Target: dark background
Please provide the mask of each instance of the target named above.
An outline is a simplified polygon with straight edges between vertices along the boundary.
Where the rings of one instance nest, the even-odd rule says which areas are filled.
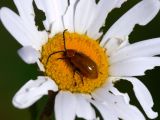
[[[38,67],[35,65],[29,65],[24,63],[17,54],[17,50],[22,47],[21,46],[8,32],[3,26],[1,22],[0,23],[0,119],[3,120],[35,120],[37,115],[38,116],[44,105],[46,100],[46,97],[44,97],[33,106],[30,108],[21,110],[14,108],[11,102],[12,98],[19,88],[23,85],[30,79],[36,79],[36,77],[39,73],[37,72]],[[131,43],[147,39],[153,38],[160,37],[160,12],[148,25],[144,26],[138,26],[137,24],[134,30],[131,34],[130,37],[130,41]],[[160,79],[160,68],[156,67],[154,70],[150,70],[146,72],[146,76],[139,77],[147,87],[150,91],[152,95],[154,100],[154,104],[155,104],[153,108],[154,110],[159,112],[160,113]],[[106,20],[106,25],[105,29],[102,29],[105,31],[123,14],[130,8],[138,2],[140,1],[138,0],[129,0],[120,8],[122,9],[116,9],[111,12]],[[136,99],[132,90],[132,86],[130,83],[121,81],[123,82],[120,82],[116,85],[122,92],[129,91],[129,95],[131,96],[131,103],[136,105],[143,111],[140,106]],[[0,8],[4,6],[6,6],[10,8],[15,11],[17,11],[15,6],[12,0],[0,0]],[[156,120],[160,120],[159,116]]]

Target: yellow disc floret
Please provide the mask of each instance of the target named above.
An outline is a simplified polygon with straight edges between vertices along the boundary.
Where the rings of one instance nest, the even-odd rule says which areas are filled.
[[[108,76],[108,59],[107,55],[105,51],[99,44],[97,41],[92,39],[85,35],[81,35],[76,33],[73,33],[65,32],[65,36],[63,40],[63,33],[60,33],[49,39],[47,43],[42,47],[42,55],[41,60],[45,67],[45,73],[55,81],[60,89],[62,90],[74,92],[79,93],[89,93],[93,92],[96,88],[98,88],[103,85],[106,81]],[[66,49],[72,49],[76,51],[76,52],[80,52],[86,55],[96,63],[98,72],[98,78],[94,79],[90,79],[84,76],[81,77],[76,71],[75,73],[74,65],[70,63],[69,59],[67,59],[63,52],[56,53],[51,56],[50,55],[55,52],[60,51],[64,51],[64,40],[65,38],[65,43]],[[48,59],[49,55],[51,57]]]

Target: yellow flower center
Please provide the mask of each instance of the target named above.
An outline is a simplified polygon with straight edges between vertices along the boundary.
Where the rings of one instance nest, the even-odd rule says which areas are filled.
[[[60,89],[62,90],[69,91],[76,93],[89,93],[93,92],[96,88],[98,88],[103,85],[106,81],[108,76],[108,59],[107,55],[105,51],[102,47],[100,47],[98,42],[97,41],[92,39],[85,35],[82,35],[75,33],[64,32],[64,39],[63,38],[63,33],[59,33],[54,36],[54,37],[49,39],[47,43],[42,47],[42,55],[41,60],[45,67],[45,73],[55,81]],[[63,52],[57,52],[60,51],[65,51],[64,47],[65,45],[67,50],[69,49],[73,49],[74,51],[75,52],[79,54],[79,53],[86,56],[90,59],[95,63],[97,67],[98,77],[96,78],[89,78],[86,74],[82,74],[84,70],[85,72],[87,68],[81,68],[81,63],[86,63],[85,60],[87,60],[82,58],[81,62],[76,63],[79,67],[75,66],[75,63],[72,63],[71,58],[73,62],[76,59],[71,57],[70,58]],[[88,64],[86,64],[86,67],[88,67]],[[64,46],[64,41],[65,39],[65,44]]]

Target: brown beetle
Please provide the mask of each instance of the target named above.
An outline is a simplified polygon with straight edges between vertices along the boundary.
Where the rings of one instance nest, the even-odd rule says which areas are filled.
[[[73,49],[66,49],[65,38],[65,32],[68,30],[64,30],[63,35],[64,47],[64,51],[60,51],[54,52],[49,55],[47,59],[47,60],[46,64],[47,63],[50,57],[55,54],[58,53],[62,52],[64,56],[64,58],[57,58],[60,59],[68,59],[70,64],[71,64],[75,72],[77,72],[80,76],[82,80],[83,83],[83,77],[90,78],[90,79],[94,79],[98,78],[98,71],[96,63],[86,55]]]

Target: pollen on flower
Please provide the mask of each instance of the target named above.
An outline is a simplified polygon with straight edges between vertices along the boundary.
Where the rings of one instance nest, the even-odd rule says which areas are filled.
[[[108,59],[107,55],[105,51],[102,47],[100,47],[98,42],[97,41],[92,39],[85,35],[81,35],[76,33],[73,33],[65,32],[66,49],[72,49],[78,52],[80,52],[86,55],[90,58],[97,64],[98,72],[98,78],[94,79],[90,79],[84,76],[83,77],[83,81],[82,83],[82,79],[79,74],[76,73],[73,68],[73,65],[71,65],[68,59],[64,56],[63,52],[57,53],[53,55],[48,59],[49,55],[55,52],[64,50],[63,34],[59,33],[52,38],[50,38],[46,44],[42,46],[42,55],[41,60],[45,67],[45,73],[53,79],[57,84],[59,88],[59,89],[78,93],[90,93],[101,86],[106,82],[108,75]],[[57,59],[59,58],[65,58],[63,59]]]

